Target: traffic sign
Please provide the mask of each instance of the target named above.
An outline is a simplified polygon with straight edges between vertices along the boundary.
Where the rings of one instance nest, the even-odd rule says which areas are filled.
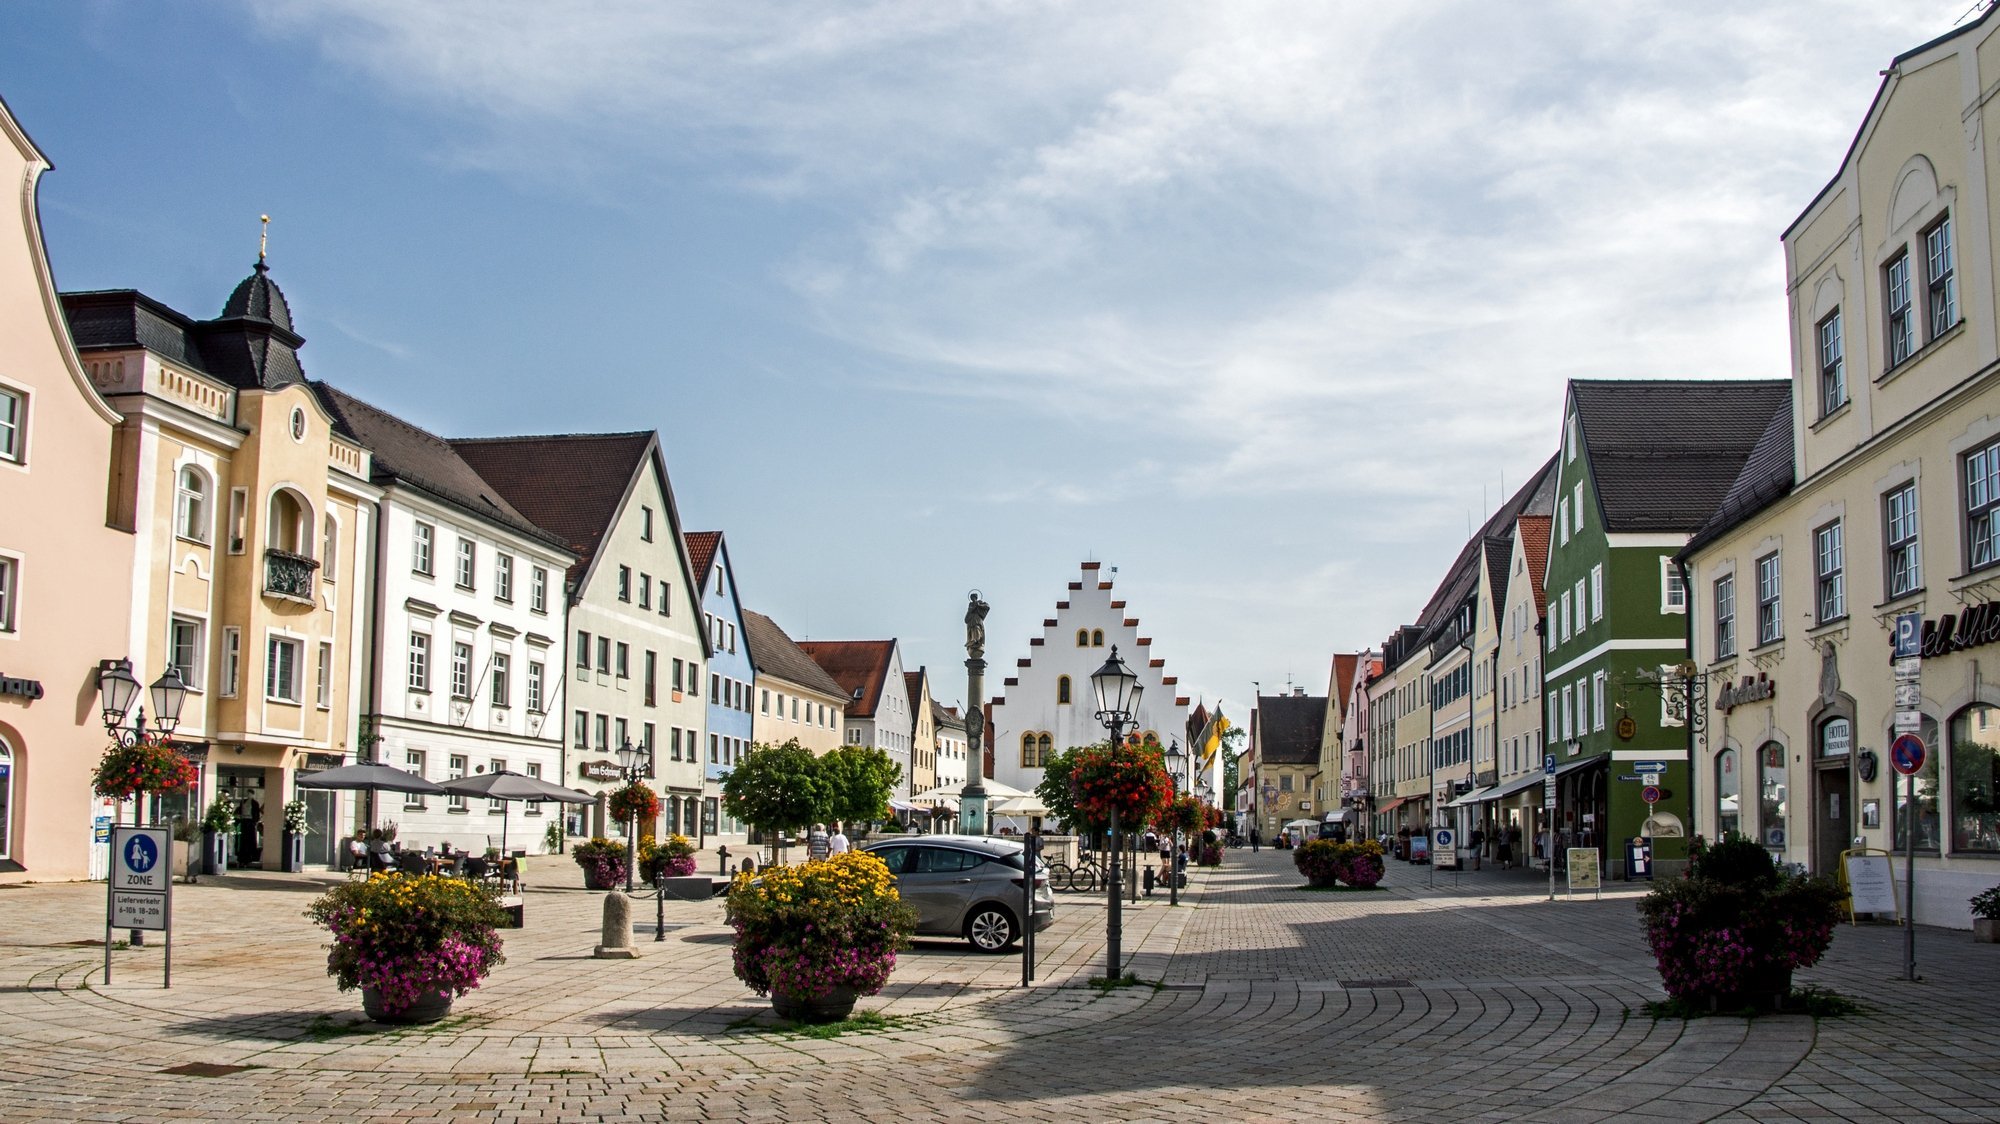
[[[1890,747],[1890,756],[1893,767],[1900,773],[1906,775],[1914,775],[1923,769],[1927,755],[1927,748],[1921,737],[1913,733],[1903,733],[1894,739]]]
[[[1642,761],[1633,763],[1632,768],[1638,773],[1664,773],[1667,768],[1666,763],[1657,761]]]
[[[1548,753],[1544,755],[1543,767],[1545,775],[1552,776],[1557,772],[1557,757],[1552,753]]]
[[[1441,849],[1453,846],[1455,837],[1452,828],[1438,828],[1435,832],[1436,847]]]
[[[1921,614],[1917,612],[1908,612],[1896,615],[1894,629],[1894,642],[1893,659],[1917,659],[1921,653]]]
[[[113,889],[165,893],[168,883],[168,831],[164,828],[125,827],[114,831],[115,842],[111,880]]]
[[[1641,791],[1642,800],[1649,806],[1657,804],[1661,798],[1661,788],[1655,784],[1647,784]]]
[[[1544,809],[1553,809],[1557,807],[1556,794],[1556,779],[1551,775],[1544,778],[1543,805]]]
[[[1921,731],[1923,715],[1920,710],[1896,710],[1891,728],[1898,734],[1909,733],[1913,734]]]
[[[1910,709],[1918,709],[1921,705],[1921,688],[1919,683],[1912,681],[1894,683],[1894,690],[1895,705],[1899,710]]]

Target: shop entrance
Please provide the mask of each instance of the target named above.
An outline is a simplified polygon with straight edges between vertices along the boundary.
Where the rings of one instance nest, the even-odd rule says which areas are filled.
[[[337,845],[340,841],[336,823],[338,796],[334,791],[318,789],[302,789],[300,794],[306,805],[307,821],[303,860],[306,865],[333,867],[337,865]]]
[[[230,801],[234,812],[234,824],[229,844],[232,867],[257,867],[261,865],[263,852],[263,809],[265,794],[265,770],[260,767],[217,766],[217,785],[219,794]]]
[[[1815,798],[1813,872],[1832,877],[1837,870],[1841,853],[1850,847],[1853,836],[1853,815],[1850,778],[1846,762],[1842,761],[1839,766],[1816,770]]]

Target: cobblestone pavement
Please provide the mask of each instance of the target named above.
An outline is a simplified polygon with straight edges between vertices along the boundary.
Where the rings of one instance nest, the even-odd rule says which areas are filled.
[[[1639,890],[1615,886],[1600,899],[1548,902],[1544,884],[1519,871],[1450,875],[1394,864],[1384,893],[1301,892],[1287,854],[1237,852],[1220,871],[1198,873],[1179,910],[1157,895],[1125,910],[1133,970],[1158,985],[1099,994],[1083,982],[1102,971],[1102,899],[1061,894],[1034,989],[1020,989],[1018,956],[983,957],[954,942],[927,942],[902,958],[892,984],[862,1008],[892,1016],[889,1030],[816,1041],[770,1031],[769,1008],[732,978],[720,903],[667,903],[665,941],[654,942],[650,901],[636,906],[640,961],[592,960],[601,896],[583,892],[562,860],[530,869],[527,929],[508,935],[508,963],[437,1026],[406,1031],[375,1026],[323,974],[322,936],[300,914],[326,878],[253,873],[177,888],[173,988],[160,989],[161,948],[113,950],[113,982],[103,982],[102,886],[36,885],[0,894],[0,1120],[575,1120],[1184,1119],[1196,1113],[1230,1119],[1541,1120],[2000,1119],[2000,951],[1959,932],[1920,931],[1920,984],[1900,982],[1901,934],[1892,928],[1843,928],[1825,962],[1801,977],[1862,1001],[1863,1016],[1816,1022],[1803,1016],[1653,1022],[1639,1006],[1659,994],[1633,911]],[[250,1067],[210,1078],[161,1072],[191,1062]]]

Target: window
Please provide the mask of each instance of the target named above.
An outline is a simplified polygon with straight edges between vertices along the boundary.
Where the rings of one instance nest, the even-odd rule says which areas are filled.
[[[508,554],[496,552],[495,587],[494,595],[497,601],[508,602],[513,601],[513,592],[514,558]]]
[[[1104,636],[1102,630],[1092,630],[1092,647],[1100,647],[1104,646]]]
[[[241,554],[245,550],[248,497],[247,488],[233,488],[230,493],[229,530],[228,551],[233,554]]]
[[[505,810],[505,801],[489,798],[487,809],[488,814],[503,814]],[[490,759],[488,765],[489,774],[498,774],[506,771],[506,762],[501,759]]]
[[[1576,415],[1572,412],[1566,419],[1565,461],[1569,463],[1574,463],[1577,453],[1578,439],[1578,424]]]
[[[591,666],[590,655],[592,649],[591,640],[591,634],[586,631],[579,630],[576,634],[576,668],[580,671],[588,672]]]
[[[322,548],[320,574],[322,582],[337,582],[338,557],[339,523],[329,511],[323,518]]]
[[[539,714],[544,712],[544,684],[545,666],[543,662],[531,660],[527,665],[526,696],[527,709],[532,713]]]
[[[1888,366],[1893,367],[1907,359],[1914,349],[1914,313],[1910,283],[1908,252],[1904,251],[1896,255],[1884,269],[1885,298],[1888,318]]]
[[[1574,525],[1574,533],[1580,535],[1584,524],[1583,482],[1579,480],[1574,484],[1570,508]]]
[[[524,815],[537,816],[542,814],[542,801],[532,800],[524,802]],[[542,779],[542,766],[538,763],[530,762],[525,765],[525,772],[529,778],[538,780]]]
[[[1660,560],[1662,575],[1662,613],[1684,613],[1686,609],[1686,593],[1682,575],[1672,556],[1663,554]]]
[[[1818,323],[1820,416],[1825,417],[1845,405],[1848,399],[1844,368],[1844,346],[1842,336],[1842,317],[1837,309]]]
[[[199,620],[176,616],[170,622],[168,645],[168,664],[179,672],[181,678],[190,689],[201,690],[203,683],[205,625]]]
[[[2000,785],[2000,708],[1976,703],[1952,718],[1950,731],[1951,827],[1952,849],[1957,852],[2000,853],[2000,803],[1996,803],[1996,785]]]
[[[1920,581],[1920,555],[1918,541],[1918,516],[1916,484],[1912,482],[1884,496],[1885,540],[1887,555],[1885,569],[1887,598],[1894,599],[1916,591]]]
[[[632,588],[633,570],[628,566],[621,565],[618,570],[617,587],[617,597],[619,601],[629,603],[632,599]]]
[[[1774,552],[1756,560],[1757,582],[1757,635],[1759,646],[1782,639],[1780,554]]]
[[[1737,751],[1733,748],[1724,748],[1718,753],[1715,761],[1718,838],[1742,832],[1742,821],[1740,803],[1741,778]]]
[[[1821,758],[1841,758],[1849,756],[1852,750],[1852,723],[1846,717],[1833,717],[1822,723],[1819,732],[1819,746],[1818,753]]]
[[[13,558],[0,556],[0,633],[16,631],[16,610],[19,598],[19,561]]]
[[[727,648],[729,652],[733,653],[737,650],[736,633],[737,632],[735,624],[726,622]]]
[[[461,780],[466,774],[468,760],[466,756],[454,754],[448,756],[448,780]],[[466,805],[463,794],[449,793],[447,799],[448,810],[464,812]]]
[[[207,481],[201,470],[192,466],[182,467],[178,476],[176,499],[176,533],[181,537],[206,544],[209,540],[208,488]],[[0,390],[0,415],[4,415],[5,392]]]
[[[412,749],[406,751],[405,770],[419,777],[424,777],[427,755],[425,751]],[[420,794],[407,794],[404,799],[405,807],[409,809],[421,809],[425,807],[425,797]]]
[[[614,720],[615,730],[615,739],[610,743],[610,748],[616,749],[629,742],[629,725],[627,719],[621,717]]]
[[[643,541],[652,542],[654,537],[653,522],[654,512],[649,506],[642,506],[642,521],[641,536]]]
[[[1934,340],[1957,323],[1956,295],[1949,221],[1948,216],[1925,233],[1927,306],[1930,323],[1929,338]]]
[[[673,692],[677,695],[684,690],[684,661],[677,658],[672,661],[672,671],[670,684]]]
[[[4,740],[0,740],[0,859],[11,858],[11,841],[14,822],[12,816],[14,808],[13,789],[14,762],[11,749]]]
[[[643,670],[643,705],[650,707],[656,705],[657,654],[653,651],[649,650],[644,653]]]
[[[647,749],[650,757],[655,745],[656,728],[654,723],[648,722],[643,724],[641,746]]]
[[[297,704],[300,700],[300,640],[272,635],[267,642],[266,694],[268,700]]]
[[[659,585],[658,605],[657,612],[662,616],[671,616],[670,589],[670,583],[663,580]]]
[[[1845,616],[1842,524],[1837,521],[1815,530],[1815,591],[1818,623],[1823,624]]]
[[[1585,631],[1586,589],[1585,579],[1579,578],[1575,583],[1573,593],[1575,618],[1574,633],[1580,635]]]
[[[1562,688],[1562,692],[1558,703],[1561,728],[1561,736],[1565,739],[1572,737],[1575,731],[1572,720],[1573,714],[1573,688],[1567,685]]]
[[[470,540],[462,538],[457,540],[456,571],[455,582],[458,587],[469,590],[475,589],[476,544]]]
[[[492,657],[490,696],[490,704],[495,707],[507,707],[511,706],[510,687],[511,656],[507,653],[497,651]]]
[[[414,572],[428,576],[433,574],[433,557],[434,529],[430,524],[418,523],[413,527],[412,548],[412,567]]]
[[[1714,583],[1715,622],[1714,629],[1714,658],[1721,659],[1735,655],[1736,649],[1734,582],[1732,574],[1717,579]]]
[[[714,591],[717,595],[721,595],[726,592],[725,585],[725,574],[723,566],[718,562],[714,568],[715,583]]]
[[[638,607],[643,610],[650,610],[652,606],[652,578],[642,571],[638,576],[637,590],[638,594]]]
[[[722,756],[722,734],[709,734],[708,739],[708,758],[711,762],[719,761]]]
[[[1776,742],[1767,742],[1759,750],[1759,818],[1758,825],[1760,841],[1767,847],[1782,848],[1786,842],[1787,814],[1790,806],[1788,781],[1784,746]]]
[[[25,431],[27,399],[21,392],[8,388],[0,388],[0,460],[21,464],[25,458]],[[5,845],[4,839],[0,839],[0,847]]]
[[[699,697],[699,684],[701,676],[699,665],[691,662],[688,666],[687,685],[687,694],[691,697]]]
[[[1604,581],[1602,563],[1592,566],[1590,574],[1590,619],[1594,622],[1603,620]]]
[[[587,711],[577,710],[573,716],[573,742],[575,747],[579,749],[587,749],[589,745],[590,716]]]
[[[1569,500],[1556,500],[1556,545],[1561,546],[1569,546]]]
[[[1606,727],[1606,695],[1607,673],[1601,670],[1594,673],[1591,684],[1592,730],[1603,731]]]
[[[220,694],[224,697],[237,697],[241,655],[241,631],[239,627],[225,626],[223,630],[223,638]]]
[[[1284,774],[1280,776],[1280,791],[1284,793],[1289,793],[1293,791],[1293,783],[1294,779],[1291,774]]]
[[[538,613],[545,613],[549,611],[549,572],[538,566],[528,575],[528,608]]]
[[[1076,636],[1076,645],[1080,648],[1089,647],[1089,630],[1085,629],[1078,629]]]
[[[1059,705],[1072,703],[1072,680],[1068,675],[1059,676],[1057,687],[1057,701]]]
[[[472,650],[470,644],[455,641],[452,646],[451,669],[452,694],[454,698],[469,700],[472,696]]]
[[[1965,498],[1969,569],[1981,569],[2000,561],[2000,519],[1995,519],[1995,509],[2000,507],[2000,441],[1995,441],[1969,454],[1965,461]]]
[[[316,671],[316,706],[321,709],[329,709],[332,704],[331,673],[332,657],[332,642],[322,641],[318,649],[318,661]]]
[[[1567,588],[1560,593],[1558,605],[1559,633],[1562,640],[1567,640],[1570,635],[1570,592]]]
[[[605,751],[611,748],[609,740],[609,719],[607,715],[597,713],[593,718],[593,730],[596,750]]]
[[[629,663],[629,645],[624,642],[618,642],[615,646],[615,674],[618,679],[626,679],[630,678]]]
[[[759,697],[759,712],[768,716],[771,712],[771,704],[770,692],[766,689],[759,689],[758,693]]]

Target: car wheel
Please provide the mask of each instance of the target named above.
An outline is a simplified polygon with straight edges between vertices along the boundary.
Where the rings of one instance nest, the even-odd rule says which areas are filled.
[[[965,936],[979,951],[996,954],[1003,952],[1019,937],[1018,925],[1010,911],[998,905],[986,904],[975,908],[965,927]]]

